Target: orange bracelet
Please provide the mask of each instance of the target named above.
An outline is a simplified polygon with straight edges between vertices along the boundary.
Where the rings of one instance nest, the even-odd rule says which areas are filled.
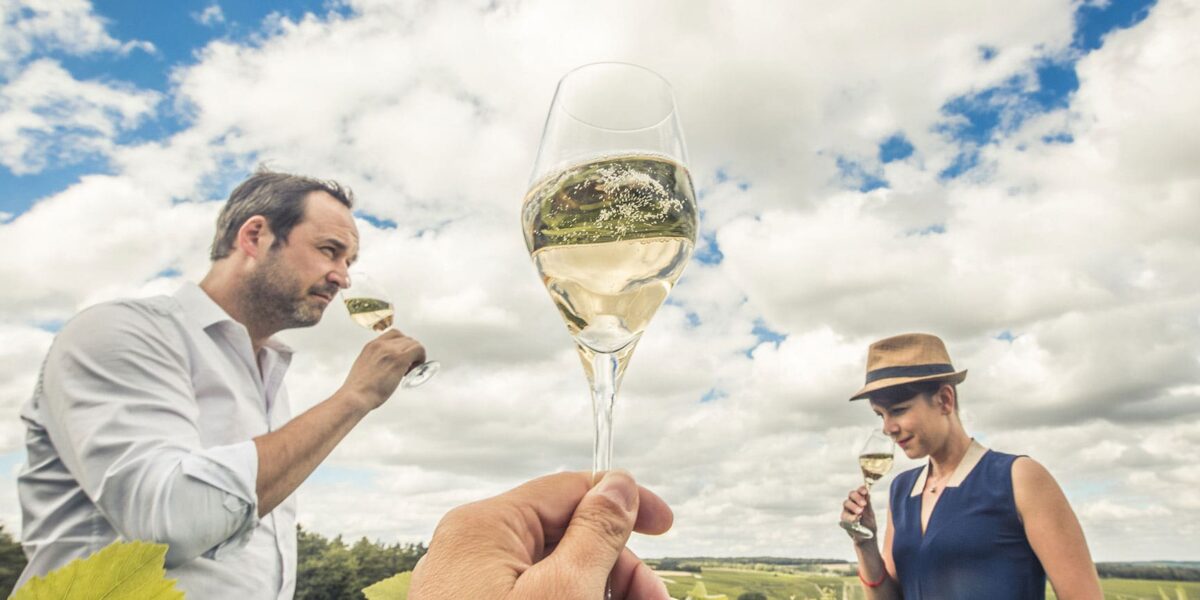
[[[878,587],[883,583],[887,576],[886,569],[881,575],[878,581],[874,582],[867,581],[862,575],[861,564],[858,570],[858,575],[860,580],[863,584],[869,588],[874,588]]]

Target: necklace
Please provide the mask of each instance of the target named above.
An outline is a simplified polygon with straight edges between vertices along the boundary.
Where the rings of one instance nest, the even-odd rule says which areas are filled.
[[[936,478],[929,477],[929,493],[933,494],[937,493],[939,488],[938,486],[944,483],[945,476]]]

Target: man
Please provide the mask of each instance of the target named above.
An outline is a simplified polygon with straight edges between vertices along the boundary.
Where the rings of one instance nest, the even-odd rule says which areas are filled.
[[[35,392],[21,412],[27,428],[28,462],[17,479],[23,514],[22,542],[30,561],[18,585],[96,551],[118,539],[141,539],[168,544],[167,572],[191,598],[292,598],[296,575],[295,490],[364,415],[386,402],[410,368],[425,361],[421,344],[392,329],[366,345],[337,392],[292,420],[283,379],[293,352],[272,336],[281,330],[315,325],[340,288],[349,286],[347,271],[359,250],[350,192],[335,183],[261,170],[236,188],[220,214],[211,254],[212,268],[198,286],[190,283],[171,296],[111,302],[82,311],[61,330],[47,355]]]

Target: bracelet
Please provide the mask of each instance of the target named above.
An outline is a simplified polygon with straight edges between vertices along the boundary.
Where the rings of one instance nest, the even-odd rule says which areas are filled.
[[[878,581],[872,582],[868,581],[863,577],[861,564],[858,570],[858,576],[860,580],[866,587],[870,588],[874,588],[878,587],[883,583],[887,576],[886,570],[885,569]]]

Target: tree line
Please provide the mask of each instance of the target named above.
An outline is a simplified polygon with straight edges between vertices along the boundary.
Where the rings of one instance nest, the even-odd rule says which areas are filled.
[[[308,531],[298,526],[298,559],[296,593],[294,597],[298,600],[366,599],[361,590],[373,584],[402,572],[411,571],[428,549],[423,543],[407,544],[373,542],[364,537],[349,545],[344,542],[341,535],[328,539],[315,532]]]
[[[345,543],[341,535],[331,538],[298,527],[298,561],[296,599],[301,600],[318,600],[352,598],[363,599],[362,589],[398,573],[412,570],[427,550],[424,543],[408,544],[373,542],[364,537],[350,544]],[[1194,563],[1153,562],[1131,563],[1103,563],[1097,563],[1099,577],[1169,581],[1200,581],[1200,565]],[[722,564],[769,565],[803,567],[850,562],[836,559],[806,559],[771,557],[670,557],[646,561],[658,570],[699,572],[701,566]],[[25,565],[26,558],[18,541],[0,523],[0,593],[10,594]]]
[[[1181,564],[1163,563],[1097,563],[1097,568],[1100,578],[1114,578],[1177,581],[1200,581],[1200,568]]]
[[[349,545],[339,535],[331,539],[298,526],[298,559],[295,599],[300,600],[366,599],[361,590],[377,582],[402,572],[412,570],[428,549],[423,543],[407,544],[373,542],[364,537]],[[7,597],[12,591],[27,561],[20,544],[0,525],[0,597]]]

